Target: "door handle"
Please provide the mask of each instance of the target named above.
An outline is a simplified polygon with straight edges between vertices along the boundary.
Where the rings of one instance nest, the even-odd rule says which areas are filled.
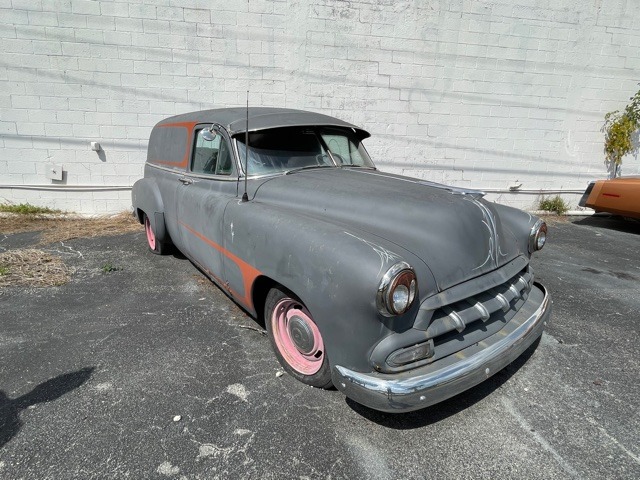
[[[181,183],[185,185],[189,185],[193,184],[193,180],[189,178],[183,177],[178,178],[178,179]]]

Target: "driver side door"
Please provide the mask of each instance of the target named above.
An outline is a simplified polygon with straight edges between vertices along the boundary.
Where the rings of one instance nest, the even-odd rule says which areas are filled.
[[[224,286],[223,237],[223,223],[224,211],[228,202],[237,198],[238,192],[238,175],[230,147],[231,142],[223,127],[216,125],[213,130],[214,136],[210,141],[204,138],[201,132],[209,126],[197,125],[195,129],[189,168],[178,190],[178,222],[186,254],[212,277],[219,285]]]

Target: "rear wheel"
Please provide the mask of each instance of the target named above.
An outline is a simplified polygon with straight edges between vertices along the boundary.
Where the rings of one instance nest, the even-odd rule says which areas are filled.
[[[147,241],[149,248],[154,254],[163,255],[168,253],[169,251],[170,244],[161,242],[157,239],[155,233],[151,224],[148,216],[144,213],[144,220],[145,230]]]
[[[277,358],[285,370],[292,376],[305,384],[320,388],[328,388],[332,387],[330,367],[326,353],[322,336],[310,313],[300,300],[290,293],[278,288],[272,288],[267,296],[265,304],[265,322],[267,331]]]

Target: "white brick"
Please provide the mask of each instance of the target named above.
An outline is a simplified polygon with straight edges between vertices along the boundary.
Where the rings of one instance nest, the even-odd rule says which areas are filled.
[[[71,0],[41,0],[40,2],[42,5],[42,10],[46,12],[71,12]]]
[[[71,9],[72,13],[85,14],[100,15],[100,2],[96,1],[86,0],[71,0]]]
[[[156,7],[152,5],[148,5],[133,3],[135,4],[129,4],[129,16],[136,18],[148,18],[153,19],[157,18]]]
[[[3,21],[3,24],[12,25],[28,25],[29,21],[28,12],[23,10],[12,9],[2,8],[0,11],[0,17]]]
[[[121,31],[137,32],[142,31],[143,27],[142,19],[136,18],[115,18],[116,30]]]
[[[92,29],[107,31],[115,29],[115,18],[101,15],[87,15],[86,18],[87,24],[87,28]]]
[[[19,109],[36,109],[40,108],[40,101],[39,97],[35,96],[27,96],[11,95],[11,107]]]
[[[183,9],[178,7],[158,6],[156,9],[156,14],[158,19],[164,19],[174,21],[184,21]]]
[[[5,134],[15,134],[17,133],[16,124],[15,122],[11,122],[5,121],[0,120],[0,133]]]
[[[101,15],[105,16],[122,17],[129,17],[129,7],[127,3],[123,3],[110,1],[100,1],[100,11]]]
[[[30,11],[28,14],[29,25],[58,26],[58,21],[56,13],[50,12],[38,12]]]
[[[74,110],[83,111],[96,111],[96,100],[92,98],[69,98],[69,105],[70,109]]]
[[[211,11],[208,9],[203,9],[183,8],[184,19],[186,22],[203,23],[209,23],[211,20]]]
[[[57,14],[59,28],[60,27],[71,28],[86,28],[87,25],[86,16],[82,15],[61,13]],[[69,31],[71,38],[72,38],[73,31]]]
[[[53,40],[47,41],[32,41],[34,52],[39,55],[47,55],[51,56],[50,59],[54,56],[62,55],[62,51],[61,44]]]

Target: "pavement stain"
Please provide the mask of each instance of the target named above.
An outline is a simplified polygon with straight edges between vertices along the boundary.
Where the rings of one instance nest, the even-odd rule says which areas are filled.
[[[177,475],[181,472],[180,471],[179,467],[175,466],[173,466],[170,462],[166,461],[159,465],[156,471],[160,474],[166,476],[173,476]]]
[[[638,278],[631,274],[625,272],[621,272],[609,270],[608,271],[598,270],[594,268],[590,267],[585,267],[587,268],[582,268],[582,271],[590,273],[597,275],[604,274],[612,276],[622,280],[626,280],[633,281],[638,280]]]
[[[227,387],[226,391],[242,400],[242,401],[247,402],[247,398],[249,394],[243,384],[232,384]]]

